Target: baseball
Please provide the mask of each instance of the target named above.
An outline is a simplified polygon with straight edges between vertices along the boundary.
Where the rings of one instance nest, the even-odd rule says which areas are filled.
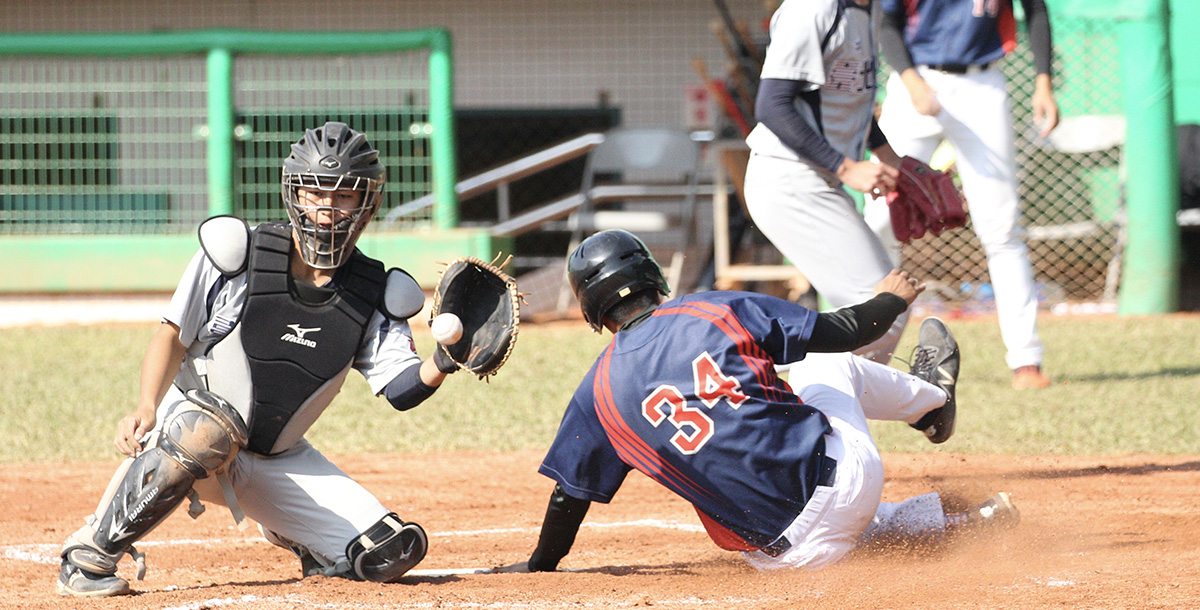
[[[452,313],[445,313],[437,315],[432,321],[431,326],[432,337],[440,344],[449,345],[457,342],[461,339],[463,332],[463,326],[459,317]]]

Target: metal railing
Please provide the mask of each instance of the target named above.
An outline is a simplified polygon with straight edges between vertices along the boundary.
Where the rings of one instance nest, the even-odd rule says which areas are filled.
[[[537,152],[463,180],[454,185],[453,190],[460,201],[496,190],[498,197],[497,221],[503,223],[511,218],[509,185],[513,182],[585,155],[605,140],[603,133],[588,133]],[[382,219],[386,223],[394,223],[404,217],[432,206],[438,201],[439,193],[431,193],[393,209]]]

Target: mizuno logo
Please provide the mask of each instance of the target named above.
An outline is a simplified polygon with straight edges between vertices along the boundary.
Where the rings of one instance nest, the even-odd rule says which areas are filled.
[[[307,333],[320,331],[321,327],[308,328],[304,328],[297,324],[290,324],[286,327],[292,329],[293,333],[284,333],[279,340],[305,346],[314,349],[317,345],[315,341],[304,338]]]
[[[292,330],[298,338],[303,339],[307,333],[320,331],[322,329],[320,327],[308,328],[304,328],[297,324],[290,324],[286,326]]]

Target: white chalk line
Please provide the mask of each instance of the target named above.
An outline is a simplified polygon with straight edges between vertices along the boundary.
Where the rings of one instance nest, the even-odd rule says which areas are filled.
[[[296,595],[280,596],[265,596],[245,595],[237,598],[212,598],[180,605],[163,607],[158,610],[202,610],[219,607],[242,606],[258,607],[268,603],[285,604],[292,607],[307,607],[334,610],[353,609],[362,610],[408,608],[415,609],[432,608],[445,609],[450,608],[473,609],[482,608],[514,610],[519,609],[537,610],[562,607],[562,603],[547,601],[497,601],[479,602],[438,599],[434,601],[420,601],[404,600],[400,606],[395,602],[383,602],[376,604],[315,602]],[[608,600],[602,601],[584,601],[574,600],[569,603],[572,608],[613,608],[653,606],[692,608],[702,606],[717,608],[751,604],[757,607],[776,604],[783,599],[762,597],[746,598],[727,597],[716,599],[704,599],[693,597],[667,599],[650,597],[639,598],[635,595],[627,601]],[[813,599],[819,598],[820,594],[812,594]]]
[[[157,610],[202,610],[213,608],[257,607],[272,603],[330,610],[373,610],[398,608],[393,601],[377,604],[316,602],[297,595],[279,596],[244,595],[239,597],[213,598],[160,608]],[[493,608],[510,610],[539,610],[559,607],[558,603],[537,601],[477,602],[440,599],[426,602],[406,600],[401,607],[418,609],[431,608],[472,610],[482,608]],[[58,564],[61,543],[32,543],[28,544],[0,545],[0,558],[44,564]],[[738,598],[704,599],[689,597],[672,599],[646,598],[649,602],[662,607],[693,607],[713,604],[717,607],[751,604],[759,606],[780,601],[776,599],[756,598]],[[590,522],[581,525],[585,528],[601,529],[642,527],[694,532],[705,531],[700,525],[653,519],[606,523]],[[264,537],[227,539],[181,539],[140,542],[137,546],[141,548],[188,546],[218,546],[249,542],[270,544]],[[448,538],[520,533],[537,534],[541,527],[522,527],[434,532],[430,536]],[[492,573],[491,568],[452,568],[448,569],[420,569],[408,571],[408,575],[433,578]],[[619,608],[645,605],[643,600],[631,598],[631,601],[572,601],[572,608]],[[178,590],[169,586],[166,590]]]
[[[28,544],[0,545],[0,558],[17,561],[23,561],[42,564],[59,564],[61,543],[32,543]],[[586,522],[581,527],[595,529],[645,527],[696,532],[704,531],[703,526],[655,519],[644,519],[631,521],[606,523]],[[264,537],[229,539],[184,539],[140,542],[136,545],[140,550],[162,546],[218,546],[249,542],[270,544]],[[431,538],[447,538],[519,533],[537,534],[541,527],[523,527],[519,528],[496,528],[429,533]],[[466,574],[485,573],[487,568],[466,568],[462,569],[448,569],[412,570],[409,574],[431,577],[442,577]]]

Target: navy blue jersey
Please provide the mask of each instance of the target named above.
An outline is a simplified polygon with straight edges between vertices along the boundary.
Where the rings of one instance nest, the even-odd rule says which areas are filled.
[[[1011,0],[882,0],[881,7],[884,13],[905,16],[904,38],[914,64],[935,65],[978,65],[998,60],[1015,47],[1015,20],[1013,16]]]
[[[813,491],[829,423],[823,414],[803,404],[776,373],[773,365],[802,359],[818,313],[781,299],[754,293],[723,291],[695,294],[663,303],[652,315],[630,331],[619,331],[576,390],[540,472],[556,480],[570,496],[608,503],[631,469],[637,469],[695,505],[712,537],[725,548],[747,550],[771,544],[796,519]]]

